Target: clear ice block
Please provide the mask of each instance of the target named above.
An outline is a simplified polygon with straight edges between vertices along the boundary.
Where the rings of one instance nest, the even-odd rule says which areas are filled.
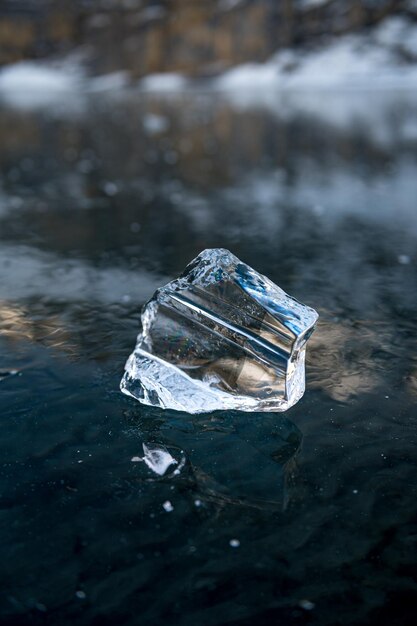
[[[200,253],[186,268],[182,275],[156,291],[142,310],[142,331],[139,335],[135,349],[127,361],[121,384],[121,391],[145,404],[192,413],[202,413],[217,410],[235,409],[247,411],[285,411],[301,398],[305,389],[305,355],[306,343],[314,329],[318,316],[315,310],[298,302],[264,276],[258,273],[225,249],[207,249]]]

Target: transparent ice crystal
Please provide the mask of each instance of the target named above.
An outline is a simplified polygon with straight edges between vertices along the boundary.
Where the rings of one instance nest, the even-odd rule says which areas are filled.
[[[237,409],[247,411],[285,411],[301,398],[305,389],[305,348],[318,317],[315,310],[298,302],[264,276],[255,271],[225,249],[207,249],[200,253],[186,268],[182,275],[158,290],[144,307],[142,314],[142,331],[139,335],[135,349],[127,361],[120,390],[145,404],[194,413],[210,412],[216,410]]]

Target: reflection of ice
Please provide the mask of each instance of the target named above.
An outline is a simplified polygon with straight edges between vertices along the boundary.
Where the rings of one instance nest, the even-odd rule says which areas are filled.
[[[190,415],[187,420],[188,431],[182,426],[180,417],[177,431],[171,417],[168,436],[184,449],[192,471],[188,477],[195,482],[195,492],[194,507],[199,508],[204,504],[212,504],[216,506],[241,505],[263,508],[285,508],[295,495],[298,470],[295,460],[302,442],[302,433],[292,421],[274,413],[250,414],[227,412],[227,414],[212,414],[206,418],[200,416],[195,422]]]
[[[393,342],[389,329],[384,326],[366,323],[353,326],[349,323],[321,321],[319,330],[311,340],[311,358],[308,381],[310,388],[321,389],[334,400],[341,402],[375,391],[382,382],[386,373],[386,361],[374,357],[377,350],[390,350]]]

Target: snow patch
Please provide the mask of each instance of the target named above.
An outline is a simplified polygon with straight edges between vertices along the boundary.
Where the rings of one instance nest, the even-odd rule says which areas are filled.
[[[105,91],[116,90],[122,89],[127,87],[129,83],[130,77],[128,72],[124,71],[120,71],[95,77],[90,80],[88,86],[88,91],[92,93]]]
[[[412,57],[417,57],[417,25],[406,18],[401,16],[393,16],[383,21],[376,29],[374,35],[375,42],[380,45],[398,49]]]
[[[27,110],[41,108],[59,102],[65,102],[69,96],[79,92],[82,87],[84,77],[79,68],[73,67],[62,68],[49,66],[41,63],[26,61],[7,66],[0,71],[0,98],[19,109]]]
[[[417,64],[404,62],[404,50],[411,56],[417,55],[417,25],[403,18],[389,18],[370,34],[344,35],[315,50],[286,50],[280,51],[264,64],[245,64],[232,69],[221,76],[215,83],[217,88],[226,91],[251,90],[254,99],[258,90],[268,89],[283,90],[295,90],[309,88],[401,88],[417,88]]]
[[[32,61],[19,62],[5,67],[0,70],[0,100],[6,104],[22,111],[40,110],[44,109],[52,111],[57,114],[74,113],[83,109],[86,103],[86,99],[89,94],[102,93],[108,94],[117,93],[128,86],[130,79],[128,72],[122,71],[95,77],[88,77],[85,72],[79,60],[71,58],[58,63],[51,63]]]
[[[140,89],[147,92],[160,92],[165,93],[181,91],[187,86],[187,79],[179,73],[159,73],[157,74],[152,74],[140,80],[139,85]]]

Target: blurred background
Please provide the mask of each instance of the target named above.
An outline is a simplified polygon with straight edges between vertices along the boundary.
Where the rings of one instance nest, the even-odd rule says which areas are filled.
[[[85,48],[90,68],[95,73],[106,73],[118,70],[129,70],[133,79],[157,72],[183,72],[193,77],[211,76],[240,63],[265,61],[279,49],[315,45],[329,37],[358,32],[370,34],[371,29],[390,17],[397,16],[404,25],[416,18],[416,4],[411,0],[283,0],[276,2],[269,0],[167,0],[159,2],[155,0],[81,0],[56,2],[49,0],[3,0],[1,7],[1,64],[9,64],[25,59],[43,58],[58,54],[65,54],[80,47]],[[416,50],[399,36],[396,42],[392,41],[406,60],[412,61]]]
[[[212,626],[280,624],[414,625],[416,609],[417,362],[416,358],[417,228],[417,3],[413,0],[67,0],[1,0],[0,5],[0,411],[2,417],[0,487],[2,561],[0,569],[0,613],[3,625],[50,624],[137,624],[138,614],[144,623]],[[285,416],[224,414],[192,416],[146,408],[121,395],[117,387],[140,326],[140,309],[155,289],[180,273],[188,261],[206,247],[225,247],[320,313],[320,323],[309,344],[306,395]],[[137,458],[144,454],[143,444],[166,451],[182,470],[159,474]]]

